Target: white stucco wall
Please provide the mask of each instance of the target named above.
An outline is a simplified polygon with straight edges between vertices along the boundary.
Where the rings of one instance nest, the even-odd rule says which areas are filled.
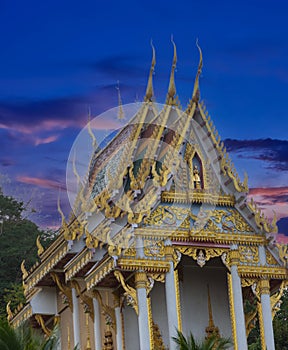
[[[169,344],[168,339],[168,329],[167,316],[166,303],[165,286],[164,284],[159,282],[155,282],[155,284],[151,292],[151,301],[153,320],[159,327],[162,337],[163,340],[167,348]]]
[[[136,313],[132,307],[131,306],[125,305],[124,309],[123,310],[124,317],[125,337],[125,346],[126,350],[133,350],[140,349],[139,339],[138,320]]]
[[[225,267],[220,266],[213,266],[213,262],[209,262],[202,268],[198,266],[195,262],[185,258],[183,265],[183,283],[180,284],[180,290],[183,302],[181,309],[182,309],[182,314],[183,332],[187,335],[191,331],[196,338],[201,339],[205,337],[205,329],[208,325],[209,316],[208,315],[208,300],[207,283],[209,285],[214,323],[219,329],[221,335],[225,337],[232,337],[227,284],[227,271]]]

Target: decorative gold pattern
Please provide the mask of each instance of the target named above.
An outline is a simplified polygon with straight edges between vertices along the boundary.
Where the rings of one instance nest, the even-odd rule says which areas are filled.
[[[163,240],[159,241],[144,240],[144,252],[145,256],[150,257],[164,257],[165,253],[165,249]]]
[[[121,272],[117,270],[113,272],[115,273],[114,274],[117,279],[121,284],[124,290],[125,290],[124,294],[125,298],[126,296],[127,304],[132,306],[134,309],[137,315],[138,315],[138,302],[136,290],[127,284],[126,284],[123,276]]]
[[[68,264],[66,268],[65,277],[66,281],[68,281],[72,278],[91,260],[92,256],[93,255],[91,250],[85,249],[76,257],[76,258],[72,260],[72,262]]]
[[[90,272],[88,276],[85,277],[86,285],[88,290],[92,289],[95,286],[108,274],[114,269],[114,264],[115,266],[113,259],[110,257],[105,260],[98,266],[97,266]]]
[[[237,338],[236,327],[235,308],[233,292],[232,277],[230,273],[227,273],[228,289],[229,302],[230,314],[231,324],[233,339],[234,345],[234,349],[236,350],[240,350],[238,347]]]
[[[278,249],[279,253],[279,256],[285,267],[286,266],[287,268],[288,260],[288,245],[282,244],[277,244]]]
[[[25,280],[27,278],[28,274],[28,273],[25,267],[25,259],[24,259],[21,264],[22,278],[22,280]]]
[[[154,345],[153,328],[153,319],[152,315],[151,298],[149,297],[147,297],[146,300],[147,305],[148,319],[149,337],[150,349],[154,349]]]
[[[261,343],[261,348],[262,350],[266,350],[266,346],[264,330],[264,325],[262,309],[261,304],[260,302],[257,302],[257,306],[259,322],[260,333]]]
[[[209,285],[207,285],[208,299],[208,307],[209,321],[208,325],[205,330],[207,335],[206,338],[208,338],[208,339],[213,336],[220,337],[219,330],[219,328],[215,326],[213,318],[212,308],[211,301]]]
[[[30,304],[27,304],[26,306],[16,313],[15,314],[12,314],[12,318],[10,320],[11,324],[12,322],[13,327],[17,328],[20,324],[29,319],[32,315],[32,308]],[[10,315],[11,317],[11,314]]]
[[[177,248],[182,254],[187,255],[191,257],[195,260],[196,260],[199,266],[202,267],[212,258],[221,256],[223,253],[227,251],[227,247],[226,249],[222,248],[214,248],[192,247],[178,246]]]
[[[165,191],[161,193],[161,198],[163,202],[174,203],[206,203],[213,204],[221,206],[228,206],[233,207],[235,204],[235,197],[232,195],[220,195],[211,193],[203,192],[175,192],[172,191],[170,192]]]
[[[258,247],[240,246],[239,246],[240,262],[247,263],[258,263],[259,261],[259,254]]]
[[[268,265],[276,265],[277,267],[278,263],[271,253],[266,249],[265,252],[266,250],[266,261]]]
[[[280,306],[282,302],[281,299],[283,295],[285,288],[285,281],[282,281],[282,282],[279,288],[278,292],[277,292],[273,295],[270,297],[271,307],[272,319],[274,319],[276,313],[280,310]]]
[[[251,211],[254,215],[255,222],[258,228],[262,231],[268,233],[276,233],[278,232],[278,228],[276,224],[277,219],[275,215],[275,213],[271,224],[270,225],[269,221],[264,215],[261,211],[261,210],[254,201],[251,197],[251,201],[246,203]]]
[[[170,267],[169,262],[161,260],[140,259],[136,259],[120,258],[118,261],[118,265],[121,269],[129,271],[136,271],[140,269],[142,269],[150,273],[164,273],[169,271]]]
[[[28,294],[32,289],[43,277],[49,273],[52,269],[66,254],[68,250],[68,244],[66,241],[62,241],[56,249],[52,252],[50,257],[41,262],[32,273],[30,273],[26,280],[27,288],[25,292],[26,297]],[[44,255],[47,251],[47,250],[43,253]]]
[[[178,270],[174,270],[174,274],[175,292],[176,301],[177,315],[177,322],[178,330],[181,331],[182,331],[182,325],[181,308],[180,292],[179,285],[179,281]]]
[[[238,272],[241,277],[250,278],[273,278],[278,279],[285,280],[287,276],[287,271],[285,268],[281,267],[271,267],[257,266],[253,266],[239,265],[238,268]]]

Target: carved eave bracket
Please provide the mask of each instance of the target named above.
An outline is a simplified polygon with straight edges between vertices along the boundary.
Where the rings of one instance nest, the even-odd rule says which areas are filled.
[[[62,282],[60,278],[55,272],[51,272],[50,274],[53,280],[56,284],[59,289],[63,295],[64,297],[64,302],[67,302],[72,312],[73,312],[73,308],[72,295],[71,287]]]
[[[124,293],[125,298],[126,296],[127,303],[133,307],[137,315],[138,315],[139,311],[138,306],[138,301],[137,296],[136,289],[135,289],[127,284],[125,281],[124,277],[120,271],[117,270],[113,272],[116,278],[121,284],[121,285],[125,292]]]
[[[94,298],[96,298],[102,309],[102,312],[106,320],[106,324],[110,326],[114,329],[116,329],[116,319],[115,312],[114,308],[113,308],[107,304],[104,303],[101,295],[99,291],[95,290],[94,289],[92,293]]]

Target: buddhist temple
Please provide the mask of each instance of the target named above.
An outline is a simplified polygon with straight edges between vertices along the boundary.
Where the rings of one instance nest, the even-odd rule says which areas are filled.
[[[132,118],[103,147],[97,146],[91,124],[88,129],[94,149],[86,177],[82,179],[73,167],[78,190],[70,218],[65,218],[59,205],[62,222],[58,237],[45,251],[37,240],[39,262],[27,272],[23,262],[22,267],[26,304],[13,311],[7,306],[9,322],[16,327],[26,319],[49,335],[55,324],[60,325],[60,350],[72,350],[77,344],[81,350],[143,350],[176,349],[175,337],[178,329],[188,336],[190,332],[199,340],[214,334],[232,339],[231,349],[248,350],[247,337],[259,319],[262,349],[275,350],[272,320],[279,307],[280,299],[287,284],[287,246],[276,244],[274,238],[277,232],[276,217],[269,221],[253,201],[248,200],[248,178],[240,179],[201,98],[199,82],[202,69],[202,52],[198,45],[200,59],[191,96],[186,108],[182,108],[176,91],[175,74],[177,59],[175,43],[166,101],[164,105],[157,104],[153,87],[153,74],[156,61],[154,48],[145,97]],[[125,119],[119,91],[119,119]],[[247,308],[247,302],[254,307]]]

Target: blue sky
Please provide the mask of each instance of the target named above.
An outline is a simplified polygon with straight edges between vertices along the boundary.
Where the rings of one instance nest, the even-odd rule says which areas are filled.
[[[55,209],[59,188],[66,213],[70,210],[65,201],[65,168],[70,149],[77,134],[87,121],[87,105],[91,106],[93,116],[117,105],[117,92],[115,88],[119,79],[123,103],[130,103],[143,98],[151,57],[150,39],[153,39],[157,57],[154,81],[157,102],[165,102],[173,51],[170,39],[172,33],[177,46],[178,59],[176,77],[176,87],[183,108],[191,95],[198,62],[198,53],[195,43],[197,37],[203,51],[204,65],[200,84],[202,97],[221,136],[225,140],[240,174],[248,172],[251,191],[270,217],[272,208],[276,209],[284,231],[288,221],[288,105],[287,101],[288,83],[288,28],[287,23],[288,1],[204,1],[101,1],[16,1],[0,0],[1,54],[0,59],[0,171],[3,185],[9,192],[24,197],[33,193],[33,203],[38,211],[34,219],[42,225],[58,225],[60,220]]]

